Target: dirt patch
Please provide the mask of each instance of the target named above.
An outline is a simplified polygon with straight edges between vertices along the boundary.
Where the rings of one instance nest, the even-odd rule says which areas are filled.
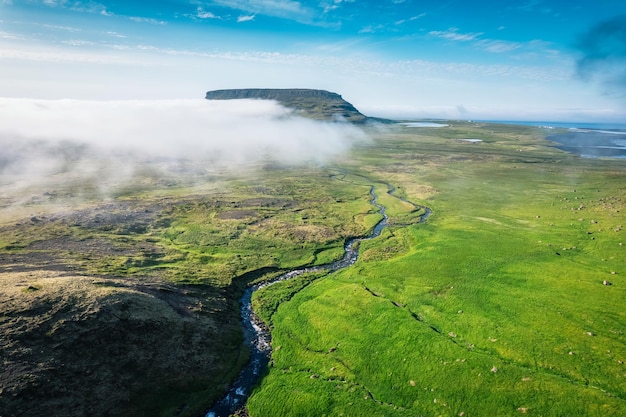
[[[255,198],[243,200],[241,203],[241,207],[251,207],[274,208],[291,208],[296,204],[292,201],[287,199],[277,198],[265,198],[261,197],[259,198]]]
[[[254,210],[226,210],[228,211],[223,211],[218,214],[218,218],[224,220],[240,220],[250,218],[256,218],[258,213]]]
[[[124,259],[158,259],[164,256],[165,249],[154,242],[158,241],[145,237],[149,233],[168,226],[171,219],[165,213],[177,203],[166,200],[152,202],[127,200],[107,203],[79,209],[75,211],[31,216],[1,227],[0,234],[6,243],[0,247],[0,272],[36,271],[40,269],[80,273],[93,272],[95,268],[114,261],[121,265]]]
[[[95,230],[114,231],[120,234],[145,233],[150,225],[154,223],[157,215],[162,208],[160,205],[148,205],[135,201],[117,201],[90,208],[76,211],[63,216],[60,219],[63,224],[75,226],[90,230]]]

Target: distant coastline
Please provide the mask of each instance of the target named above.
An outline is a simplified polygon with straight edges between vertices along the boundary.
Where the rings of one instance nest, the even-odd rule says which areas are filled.
[[[480,120],[468,120],[469,123],[483,123],[522,126],[530,126],[548,129],[545,133],[545,139],[554,143],[554,147],[585,158],[613,158],[626,159],[626,123],[603,123],[524,121]],[[412,122],[397,122],[406,127],[448,127],[445,120],[429,119]]]
[[[433,125],[444,125],[449,122],[454,120],[472,123],[483,123],[541,127],[551,129],[570,129],[593,130],[599,130],[622,131],[626,132],[626,122],[622,123],[612,122],[572,122],[550,121],[513,120],[497,120],[475,119],[466,120],[458,119],[437,119],[429,118],[421,119],[417,118],[415,119],[396,119],[396,123],[411,127],[436,127]]]
[[[598,130],[626,130],[626,123],[619,123],[603,122],[599,123],[583,122],[564,122],[542,121],[519,121],[497,120],[472,120],[478,122],[500,124],[505,124],[540,127],[553,128],[581,129]]]

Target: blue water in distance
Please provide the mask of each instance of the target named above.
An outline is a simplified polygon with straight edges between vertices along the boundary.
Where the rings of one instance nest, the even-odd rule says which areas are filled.
[[[467,120],[472,123],[488,123],[538,127],[548,129],[558,129],[546,134],[545,139],[554,143],[556,148],[587,158],[619,158],[626,159],[626,123],[561,122],[543,121],[518,121],[496,120]],[[402,123],[406,126],[415,127],[436,126],[445,127],[445,120],[429,120],[420,122]]]
[[[529,126],[541,127],[558,128],[579,129],[606,130],[626,130],[626,123],[607,123],[609,122],[601,123],[577,122],[562,122],[540,121],[514,121],[492,120],[475,120],[475,122],[482,122],[500,124],[507,124]]]
[[[482,121],[490,123],[505,124],[528,126],[532,126],[553,129],[561,128],[568,129],[565,131],[560,130],[545,136],[545,139],[556,143],[555,147],[568,152],[587,158],[626,158],[626,124],[616,123],[593,123],[526,121]]]

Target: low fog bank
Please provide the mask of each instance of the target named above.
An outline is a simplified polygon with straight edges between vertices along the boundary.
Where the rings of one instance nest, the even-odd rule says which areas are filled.
[[[0,185],[5,193],[8,188],[21,189],[36,184],[43,186],[60,178],[87,181],[90,189],[105,193],[108,184],[134,180],[138,172],[154,177],[194,172],[201,176],[219,170],[227,170],[232,173],[266,162],[282,165],[295,165],[309,163],[323,164],[346,153],[355,143],[368,139],[363,131],[350,124],[319,122],[295,116],[291,111],[271,101],[251,100],[219,101],[198,100],[152,101],[97,101],[16,99],[0,98]]]

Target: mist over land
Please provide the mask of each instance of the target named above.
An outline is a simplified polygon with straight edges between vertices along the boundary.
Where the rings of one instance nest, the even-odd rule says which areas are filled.
[[[272,101],[260,100],[212,101],[202,99],[192,100],[108,101],[10,99],[0,99],[0,145],[3,150],[0,160],[0,172],[3,185],[25,186],[35,183],[42,185],[54,179],[55,174],[75,175],[93,179],[104,194],[108,184],[119,184],[131,180],[140,163],[149,163],[156,174],[179,173],[190,169],[206,173],[224,170],[234,173],[263,162],[292,166],[307,163],[322,164],[344,155],[355,143],[367,140],[367,136],[362,129],[350,124],[315,121],[301,117]]]

